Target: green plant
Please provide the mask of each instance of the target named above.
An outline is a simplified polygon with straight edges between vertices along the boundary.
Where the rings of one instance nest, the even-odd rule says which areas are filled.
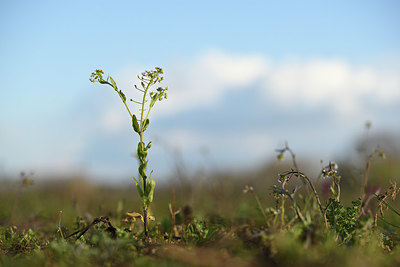
[[[221,230],[221,225],[208,225],[205,221],[194,218],[192,222],[188,224],[182,234],[183,241],[187,243],[198,244],[198,245],[203,244],[210,242],[218,237],[218,231]]]
[[[151,177],[151,173],[147,175],[146,170],[148,162],[148,151],[151,147],[151,141],[146,144],[144,141],[144,133],[149,125],[149,115],[151,110],[156,102],[167,98],[167,87],[159,87],[154,91],[150,92],[150,88],[165,79],[162,77],[163,71],[160,67],[156,67],[155,70],[146,71],[137,76],[140,81],[141,89],[135,84],[135,88],[143,94],[141,101],[130,99],[133,102],[140,105],[137,116],[128,108],[126,96],[121,90],[119,90],[113,78],[109,76],[105,79],[103,79],[104,72],[99,69],[92,73],[90,81],[94,83],[97,82],[111,86],[118,94],[130,115],[133,129],[139,136],[139,141],[137,149],[137,154],[140,164],[138,169],[139,173],[139,179],[133,178],[136,184],[137,190],[142,201],[144,230],[146,238],[148,237],[148,211],[153,198],[155,182]]]
[[[36,233],[31,229],[26,230],[22,230],[22,232],[17,231],[17,226],[11,226],[6,228],[0,226],[0,237],[1,243],[0,250],[0,254],[7,254],[11,255],[16,256],[23,254],[29,253],[35,250],[39,251],[43,245],[40,241]]]
[[[328,221],[331,226],[341,238],[342,241],[346,243],[350,241],[357,226],[358,221],[357,221],[359,213],[361,209],[361,200],[360,198],[352,202],[352,206],[350,207],[344,208],[342,204],[335,198],[329,198],[326,210],[326,217]]]
[[[294,208],[299,219],[304,222],[304,219],[300,212],[292,195],[297,191],[296,187],[291,194],[284,188],[291,179],[293,177],[306,181],[312,190],[313,194],[317,203],[322,216],[325,222],[325,226],[327,227],[327,222],[320,199],[317,192],[315,187],[310,178],[303,173],[299,171],[291,171],[287,171],[283,173],[279,174],[278,182],[281,183],[281,189],[276,186],[273,187],[273,191],[276,195],[280,195],[282,198],[281,211],[282,209],[281,222],[284,225],[284,201],[285,197],[289,197],[292,202]]]
[[[286,185],[293,176],[304,180],[308,182],[313,192],[324,220],[326,228],[330,228],[335,231],[341,242],[347,244],[355,242],[354,236],[360,236],[367,231],[371,230],[372,222],[370,214],[366,214],[363,209],[374,196],[378,201],[378,208],[380,212],[382,221],[392,226],[397,226],[383,220],[383,209],[387,207],[398,215],[400,214],[384,200],[390,197],[394,200],[399,190],[394,183],[383,195],[370,195],[366,202],[364,201],[369,169],[374,154],[379,153],[380,156],[384,157],[383,151],[375,149],[368,159],[362,190],[362,196],[355,200],[350,207],[345,207],[340,200],[341,192],[340,182],[342,177],[338,175],[338,166],[335,162],[331,162],[323,168],[317,181],[321,178],[330,180],[329,188],[331,196],[324,207],[322,205],[315,187],[310,179],[305,175],[299,171],[292,170],[282,173],[278,180],[282,186],[280,187],[274,186],[273,191],[276,196],[277,204],[277,209],[279,200],[281,201],[280,211],[281,215],[281,225],[285,223],[284,215],[285,207],[285,197],[291,200],[293,208],[296,213],[298,219],[302,222],[304,226],[311,225],[310,215],[308,217],[306,211],[307,201],[302,211],[297,204],[295,197],[296,187],[291,194],[285,187]],[[283,160],[283,155],[287,150],[292,156],[296,168],[297,165],[294,160],[294,155],[286,143],[285,148],[276,151],[279,152],[278,159]],[[375,226],[378,218],[376,214],[375,219]],[[298,198],[305,198],[299,195]],[[276,224],[276,217],[273,223]],[[306,212],[306,216],[301,215]]]

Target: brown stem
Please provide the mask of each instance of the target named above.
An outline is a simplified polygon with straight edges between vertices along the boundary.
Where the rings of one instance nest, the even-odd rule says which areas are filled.
[[[148,210],[144,209],[143,214],[144,230],[145,236],[147,241],[148,237],[148,220],[147,211]]]
[[[374,155],[375,151],[369,155],[366,167],[366,170],[364,175],[363,182],[361,190],[361,198],[363,202],[366,195],[367,186],[369,173],[370,172],[370,168]]]
[[[284,175],[288,175],[293,174],[297,176],[297,177],[301,177],[307,180],[310,186],[311,187],[318,204],[322,215],[325,221],[326,228],[327,226],[327,220],[324,211],[322,207],[322,205],[317,192],[311,180],[304,174],[298,171],[290,171],[283,174]]]
[[[175,190],[173,187],[172,191],[173,195],[172,211],[171,216],[172,214],[172,229],[174,229],[175,225]]]
[[[287,147],[287,149],[291,155],[292,159],[293,165],[296,171],[299,171],[299,166],[298,168],[297,162],[295,158],[296,156],[292,150],[286,145]]]
[[[296,156],[292,149],[289,147],[287,141],[285,144],[286,147],[285,148],[290,154],[292,159],[293,165],[296,171],[299,172],[300,169],[299,168],[296,160]],[[307,189],[305,189],[307,194],[309,194],[310,193],[308,187],[304,187]],[[303,180],[302,182],[305,184],[305,183]]]

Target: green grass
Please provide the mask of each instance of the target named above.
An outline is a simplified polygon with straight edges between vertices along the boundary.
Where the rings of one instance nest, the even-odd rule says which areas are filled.
[[[386,191],[390,186],[389,180],[396,177],[388,177],[385,182],[377,170],[395,166],[395,159],[387,161],[376,160],[371,166],[369,181],[373,184],[381,182],[380,198],[373,197],[365,207],[365,215],[360,216],[360,187],[363,177],[352,177],[347,173],[336,173],[342,175],[341,180],[358,180],[358,185],[343,183],[340,198],[331,192],[324,196],[322,184],[330,179],[322,180],[311,179],[320,198],[327,224],[314,195],[304,185],[293,194],[292,188],[302,185],[301,178],[293,176],[284,187],[276,181],[283,169],[291,169],[286,163],[274,164],[262,170],[231,174],[222,174],[202,180],[189,180],[185,182],[172,180],[166,185],[157,187],[150,213],[156,220],[149,222],[149,238],[146,242],[140,219],[127,218],[131,223],[125,222],[127,212],[139,212],[142,207],[141,200],[136,193],[135,185],[123,188],[97,186],[82,179],[75,179],[57,183],[43,181],[35,177],[33,184],[2,181],[0,200],[0,266],[68,266],[72,265],[109,266],[222,266],[322,266],[396,266],[400,265],[399,236],[400,216],[396,213],[399,209],[398,201],[391,198],[396,190]],[[76,241],[77,234],[67,237],[74,232],[80,230],[102,216],[108,217],[116,232],[116,239],[111,235],[107,223],[100,222],[92,226]],[[246,184],[253,185],[251,195],[242,192]],[[384,217],[380,214],[379,205],[383,208]],[[282,188],[288,192],[282,194]]]

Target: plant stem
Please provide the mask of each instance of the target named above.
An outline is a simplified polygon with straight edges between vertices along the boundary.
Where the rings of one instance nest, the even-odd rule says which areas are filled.
[[[146,239],[147,241],[148,237],[148,220],[147,211],[144,207],[143,213],[144,231]]]
[[[148,83],[143,94],[142,104],[141,115],[140,121],[141,123],[141,141],[143,141],[142,138],[143,132],[142,128],[144,124],[144,122],[148,117],[150,110],[151,107],[150,106],[146,117],[143,121],[144,109],[145,104],[146,100],[146,97],[148,90],[152,84],[154,79],[153,77]]]
[[[107,84],[114,88],[114,89],[119,95],[127,110],[131,117],[132,118],[133,116],[127,104],[126,103],[126,102],[122,97],[118,90],[115,88],[114,87],[110,82],[106,81],[105,81]]]
[[[144,149],[143,135],[144,129],[143,131],[144,126],[144,122],[145,120],[143,119],[146,97],[148,90],[152,84],[153,80],[153,77],[147,84],[147,85],[143,94],[142,105],[140,121],[140,143],[142,147],[143,151]],[[143,219],[145,236],[147,241],[148,237],[148,220],[147,216],[148,208],[144,207],[143,210],[143,214],[144,218]],[[146,176],[142,176],[143,186],[143,192],[146,192],[146,188],[147,182]],[[146,119],[150,111],[150,106],[147,114]],[[145,160],[146,159],[142,160],[142,164],[145,164]],[[145,168],[143,171],[145,175]]]
[[[284,216],[285,210],[285,197],[284,195],[280,196],[282,197],[281,206],[281,225],[282,229],[284,227],[285,219],[285,214]]]
[[[57,232],[59,232],[61,236],[62,239],[65,239],[63,233],[61,226],[61,221],[62,211],[59,211],[59,220]]]
[[[324,219],[326,227],[327,227],[327,219],[324,211],[322,207],[322,205],[317,192],[312,182],[306,175],[301,172],[297,171],[290,171],[285,173],[284,174],[284,175],[288,175],[293,174],[297,176],[297,177],[301,177],[307,180],[310,186],[311,187],[318,204],[322,215]]]
[[[172,210],[172,229],[176,228],[175,227],[175,190],[173,187],[172,191],[173,195]]]
[[[361,197],[362,201],[364,201],[366,194],[368,179],[369,174],[370,170],[370,168],[374,155],[375,151],[369,155],[368,159],[364,176],[363,181],[362,187],[361,190]]]
[[[130,115],[131,119],[133,116],[129,108],[126,103],[126,101],[123,101],[124,104],[127,110]]]
[[[299,171],[299,166],[298,168],[297,162],[295,158],[296,156],[293,151],[292,151],[288,145],[287,141],[286,143],[285,141],[285,147],[286,145],[285,149],[291,154],[292,160],[294,166],[296,171]]]
[[[257,194],[253,192],[253,194],[255,198],[259,208],[267,224],[268,224],[267,215],[266,215],[264,210],[262,206],[258,196]]]

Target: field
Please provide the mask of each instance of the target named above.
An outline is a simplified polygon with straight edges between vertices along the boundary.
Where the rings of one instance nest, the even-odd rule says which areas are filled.
[[[377,150],[372,152],[359,167],[351,165],[347,162],[331,163],[325,165],[320,175],[309,176],[299,168],[309,163],[292,161],[291,150],[287,148],[277,152],[286,156],[283,160],[267,164],[263,168],[235,173],[198,173],[192,177],[186,177],[179,171],[174,179],[158,184],[154,193],[154,200],[149,211],[149,239],[145,237],[141,220],[141,202],[133,182],[129,186],[119,187],[94,185],[81,177],[71,177],[65,180],[45,180],[30,174],[22,173],[20,179],[12,181],[3,179],[0,191],[0,266],[82,266],[291,266],[400,266],[399,240],[400,215],[397,195],[400,189],[396,184],[400,172],[399,167],[400,162],[397,157],[380,158],[385,155]]]
[[[174,266],[369,267],[400,267],[400,0],[382,1],[159,1],[4,1],[0,2],[0,74],[0,267],[127,266]]]

